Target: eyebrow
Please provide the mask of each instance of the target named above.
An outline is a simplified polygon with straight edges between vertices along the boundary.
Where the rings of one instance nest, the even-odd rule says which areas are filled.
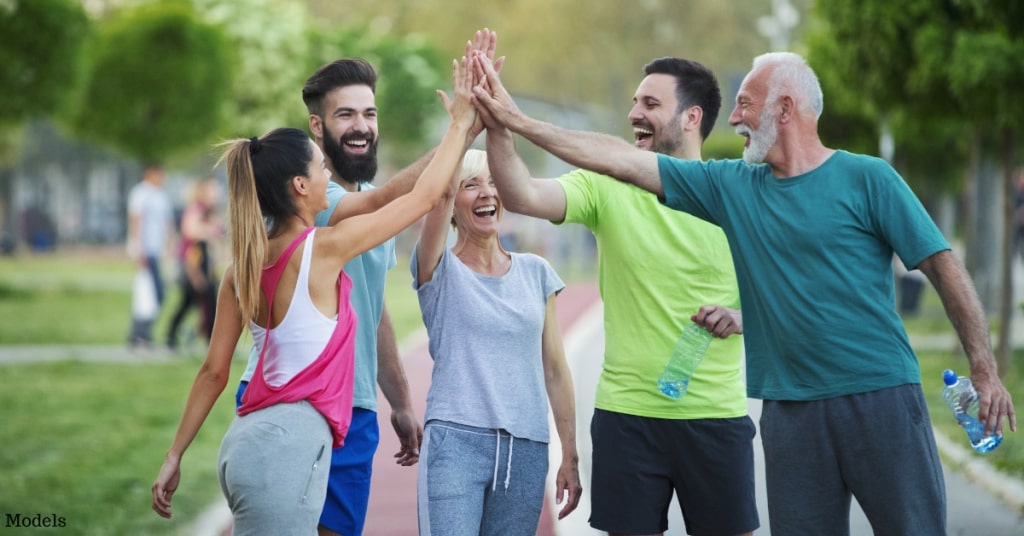
[[[340,107],[335,109],[332,113],[332,115],[336,115],[344,113],[357,113],[361,111],[357,109],[352,107]],[[364,113],[369,112],[377,112],[378,108],[376,107],[369,107],[362,110]]]

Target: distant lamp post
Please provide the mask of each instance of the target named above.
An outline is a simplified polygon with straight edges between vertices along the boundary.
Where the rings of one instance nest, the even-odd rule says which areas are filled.
[[[787,51],[790,43],[790,32],[799,23],[799,13],[789,0],[772,0],[772,14],[761,17],[757,20],[757,28],[759,33],[770,40],[772,49],[776,51]]]

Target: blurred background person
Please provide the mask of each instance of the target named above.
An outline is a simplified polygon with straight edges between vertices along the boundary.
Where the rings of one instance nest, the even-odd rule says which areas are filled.
[[[178,332],[187,314],[194,308],[200,313],[195,333],[208,343],[213,325],[218,280],[213,266],[215,242],[223,236],[223,226],[218,213],[221,192],[219,183],[214,178],[206,178],[196,182],[193,186],[192,199],[184,209],[179,230],[180,237],[178,252],[179,275],[178,280],[181,298],[169,324],[166,343],[169,349],[176,350],[180,342]]]
[[[173,206],[170,198],[164,189],[165,171],[160,164],[147,164],[144,170],[142,180],[131,189],[128,196],[127,252],[150,277],[151,287],[144,284],[145,280],[138,277],[133,289],[132,319],[128,342],[131,348],[149,348],[152,344],[152,325],[163,303],[165,292],[160,270],[160,266],[173,225]]]

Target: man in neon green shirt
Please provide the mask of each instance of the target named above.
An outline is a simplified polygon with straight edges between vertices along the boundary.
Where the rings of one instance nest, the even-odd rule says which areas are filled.
[[[574,222],[586,225],[595,235],[599,251],[599,283],[605,310],[606,351],[596,397],[592,426],[593,460],[590,525],[611,534],[657,534],[668,529],[667,511],[674,491],[678,496],[689,534],[749,534],[760,525],[754,498],[753,438],[755,429],[749,416],[742,374],[742,336],[742,323],[735,272],[725,236],[721,228],[662,205],[653,193],[580,169],[556,179],[534,179],[516,153],[511,133],[490,120],[487,138],[489,166],[504,204],[509,210],[559,223]],[[701,145],[713,127],[722,101],[716,79],[706,67],[686,59],[660,58],[647,65],[629,114],[639,148],[686,159],[701,160]],[[717,336],[693,376],[685,396],[677,400],[660,393],[656,382],[684,329],[693,320]]]

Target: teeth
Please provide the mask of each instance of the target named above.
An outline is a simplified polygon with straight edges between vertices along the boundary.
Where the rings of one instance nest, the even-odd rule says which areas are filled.
[[[488,205],[486,206],[482,206],[477,208],[472,211],[476,214],[481,214],[495,212],[497,207],[494,205]]]
[[[362,147],[367,145],[367,141],[365,140],[352,140],[347,142],[345,142],[349,145]]]
[[[653,131],[651,130],[640,128],[634,128],[634,131],[635,135],[653,135]]]

